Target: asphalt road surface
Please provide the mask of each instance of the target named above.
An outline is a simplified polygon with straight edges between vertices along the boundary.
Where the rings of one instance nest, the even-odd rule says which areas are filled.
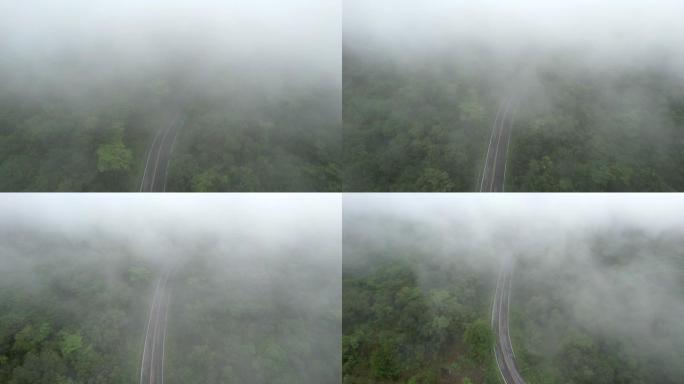
[[[482,192],[504,192],[506,164],[511,133],[514,111],[515,110],[513,98],[509,98],[505,102],[501,104],[497,112],[489,143],[487,150],[479,191]]]
[[[167,288],[170,272],[165,272],[158,280],[153,297],[149,318],[147,324],[140,371],[140,384],[163,384],[164,380],[163,372],[165,355],[164,352],[166,333],[167,316],[170,297]]]
[[[515,357],[512,346],[509,333],[509,308],[511,287],[511,283],[513,268],[513,262],[511,258],[504,260],[497,283],[492,311],[492,328],[494,332],[496,340],[494,348],[496,362],[503,379],[506,384],[523,384],[525,383],[518,371],[515,362]]]
[[[149,151],[148,152],[140,188],[140,192],[164,192],[166,187],[166,181],[171,154],[176,138],[179,129],[183,126],[184,122],[183,118],[177,118],[168,126],[159,130],[155,136]]]

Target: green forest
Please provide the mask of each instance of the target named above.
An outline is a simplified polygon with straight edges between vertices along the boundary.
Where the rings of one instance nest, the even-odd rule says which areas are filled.
[[[339,90],[320,88],[312,90],[293,90],[285,95],[275,98],[260,94],[249,106],[244,100],[236,102],[235,95],[223,95],[211,98],[203,97],[190,101],[184,113],[185,125],[180,131],[170,164],[168,190],[204,192],[221,191],[340,191],[339,164],[342,150],[341,137],[340,97]]]
[[[340,382],[340,291],[339,268],[331,268],[334,257],[315,262],[307,249],[285,246],[288,257],[281,259],[236,252],[230,260],[212,247],[200,246],[194,256],[180,259],[173,269],[169,283],[170,301],[165,349],[164,378],[168,383],[270,383],[287,384]],[[133,383],[139,381],[141,358],[153,291],[161,272],[170,265],[141,254],[112,237],[105,239],[101,232],[96,241],[84,236],[56,236],[47,231],[20,230],[4,232],[0,240],[0,384],[40,384]]]
[[[513,291],[511,299],[511,334],[519,370],[528,384],[634,384],[649,383],[672,384],[681,382],[684,372],[680,363],[684,357],[684,340],[681,333],[681,319],[677,313],[684,290],[684,282],[678,272],[684,270],[684,258],[681,252],[681,240],[677,234],[649,235],[638,229],[629,229],[625,231],[604,231],[588,237],[589,258],[583,261],[570,255],[562,263],[544,263],[522,257],[513,276]],[[583,247],[576,247],[568,253],[581,254]]]
[[[223,72],[204,73],[202,68],[170,64],[166,67],[114,68],[104,64],[100,74],[94,77],[88,72],[93,59],[84,60],[65,53],[50,69],[37,74],[19,63],[0,63],[0,154],[0,191],[135,191],[139,189],[147,154],[156,133],[180,117],[186,122],[179,131],[171,156],[167,191],[340,191],[341,124],[339,88],[327,82],[300,84],[296,80],[270,79],[279,86],[259,83],[267,81],[231,73],[229,67]],[[205,77],[217,76],[210,84]]]
[[[343,264],[343,334],[342,339],[343,383],[348,384],[387,383],[425,384],[450,383],[501,383],[493,355],[494,336],[489,325],[494,282],[492,276],[459,262],[458,255],[453,255],[451,261],[441,260],[421,247],[382,246],[376,247],[364,247],[364,235],[346,234]],[[414,238],[415,232],[409,230],[403,238]]]
[[[113,245],[96,245],[86,240],[72,241],[42,233],[39,240],[34,233],[18,232],[2,234],[0,280],[0,382],[11,384],[131,383],[137,381],[140,353],[148,309],[148,296],[154,276],[154,266]]]
[[[391,54],[375,54],[354,48],[344,47],[343,81],[344,189],[348,191],[426,191],[443,192],[475,190],[497,108],[488,84],[492,79],[485,78],[486,69],[463,61],[456,53],[443,57],[438,55],[403,60]]]
[[[520,90],[520,107],[515,117],[510,150],[507,179],[507,191],[591,191],[615,192],[626,191],[680,191],[684,190],[684,85],[684,78],[660,67],[633,68],[613,70],[601,70],[560,58],[540,66],[536,71],[539,85]]]
[[[339,278],[332,279],[335,269],[321,266],[319,271],[305,254],[304,250],[283,259],[263,261],[267,267],[257,260],[264,255],[254,255],[244,260],[237,259],[226,264],[225,256],[209,252],[200,254],[184,263],[174,275],[172,285],[165,373],[166,381],[172,384],[233,383],[293,384],[306,383],[335,383],[340,381],[340,325]],[[298,255],[300,260],[292,262]]]
[[[70,100],[57,89],[44,93],[35,89],[36,94],[28,96],[21,92],[4,91],[0,96],[0,191],[136,191],[140,183],[146,150],[156,130],[166,123],[160,107],[160,96],[153,90],[154,84],[146,82],[138,85],[127,84],[118,89],[111,87],[85,92],[74,100]]]
[[[388,49],[365,50],[355,46],[344,48],[343,89],[344,177],[345,191],[476,191],[497,109],[504,99],[512,97],[517,107],[512,114],[514,122],[506,171],[506,191],[679,191],[684,189],[684,78],[663,64],[601,67],[564,54],[547,54],[540,58],[508,58],[507,62],[485,50],[462,47],[404,54]]]

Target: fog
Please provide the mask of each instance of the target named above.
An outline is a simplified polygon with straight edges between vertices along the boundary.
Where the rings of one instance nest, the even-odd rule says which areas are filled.
[[[7,191],[93,191],[110,192],[138,190],[147,154],[156,134],[174,126],[173,145],[163,146],[169,169],[168,187],[169,191],[301,191],[334,189],[335,175],[315,179],[321,172],[303,175],[305,167],[325,167],[338,161],[341,106],[341,3],[334,0],[257,1],[181,0],[105,1],[70,0],[58,3],[46,0],[0,1],[0,158],[0,189]],[[269,172],[281,175],[288,181],[275,187],[276,179]]]
[[[372,258],[393,258],[413,255],[420,284],[428,288],[435,277],[422,270],[434,264],[478,271],[480,278],[490,282],[493,297],[494,283],[503,259],[514,258],[511,327],[518,358],[527,359],[521,349],[542,357],[530,358],[523,365],[523,375],[536,383],[535,369],[525,370],[530,361],[551,360],[567,379],[571,375],[561,367],[576,358],[562,349],[581,332],[595,340],[606,359],[625,359],[648,372],[654,382],[679,382],[682,372],[678,363],[684,350],[684,339],[681,333],[681,319],[684,315],[684,257],[681,238],[684,231],[682,197],[674,195],[603,194],[565,195],[515,194],[499,195],[394,194],[390,195],[345,195],[344,200],[344,268],[360,268]],[[612,382],[609,375],[602,376],[603,358],[595,357],[594,382]],[[626,375],[635,365],[624,366],[622,375]]]
[[[339,5],[334,1],[295,0],[286,5],[272,0],[262,0],[251,2],[226,2],[213,0],[187,1],[166,1],[154,0],[121,2],[72,0],[58,3],[42,0],[32,0],[23,2],[4,2],[0,7],[1,41],[3,79],[18,87],[26,86],[29,81],[37,81],[42,88],[61,87],[64,92],[77,85],[86,86],[109,81],[151,76],[163,77],[173,73],[185,77],[184,88],[172,89],[176,92],[187,91],[194,83],[198,92],[224,77],[260,83],[271,91],[295,81],[307,84],[334,86],[339,82],[340,54],[339,50],[340,32]]]
[[[679,172],[684,106],[684,30],[678,16],[684,13],[684,4],[675,0],[637,1],[553,1],[531,0],[507,1],[431,1],[350,1],[344,1],[343,46],[345,146],[350,167],[356,171],[349,178],[354,191],[473,191],[498,111],[512,125],[505,191],[524,192],[594,192],[681,191],[684,178]],[[375,155],[375,168],[365,163],[361,150]],[[366,180],[371,172],[379,174],[374,180]],[[390,165],[400,163],[399,170]]]
[[[566,52],[585,55],[587,60],[614,65],[633,65],[622,61],[647,59],[646,55],[659,54],[656,60],[668,59],[673,66],[684,58],[681,43],[684,31],[678,17],[684,10],[682,3],[675,0],[659,0],[650,2],[609,0],[598,3],[590,0],[568,1],[520,0],[506,2],[493,0],[477,1],[448,1],[436,0],[421,2],[407,0],[374,2],[351,0],[344,3],[344,31],[345,43],[358,46],[364,40],[408,54],[446,48],[459,49],[458,44],[476,44],[498,56],[533,59],[536,54]]]
[[[222,246],[251,248],[256,244],[270,251],[262,257],[285,257],[282,253],[274,252],[284,246],[294,246],[310,236],[311,246],[334,250],[338,244],[334,240],[339,230],[339,197],[320,195],[267,195],[259,196],[246,194],[191,196],[185,195],[133,196],[60,194],[56,195],[24,194],[12,194],[0,201],[3,216],[0,227],[5,234],[20,230],[47,234],[64,238],[97,241],[100,233],[105,239],[116,239],[142,257],[157,259],[167,259],[173,257],[183,257],[184,249],[177,248],[192,245],[192,240],[211,240]],[[329,255],[319,255],[324,261]]]
[[[334,382],[339,379],[341,275],[341,203],[339,195],[256,194],[150,195],[8,194],[0,202],[0,278],[1,284],[0,307],[7,316],[0,319],[0,348],[11,360],[0,372],[0,379],[13,377],[19,384],[22,372],[34,369],[17,351],[15,333],[27,325],[49,324],[57,336],[48,336],[49,344],[63,332],[76,332],[92,350],[108,357],[92,365],[105,382],[139,376],[141,350],[153,291],[159,277],[170,271],[169,288],[171,293],[166,352],[168,382],[235,380],[246,382],[272,382],[275,374],[287,382]],[[44,378],[54,378],[61,371],[41,362]],[[100,341],[103,332],[119,341]],[[76,360],[64,358],[64,362],[82,361],[88,357],[79,355]],[[79,369],[78,376],[92,374]]]

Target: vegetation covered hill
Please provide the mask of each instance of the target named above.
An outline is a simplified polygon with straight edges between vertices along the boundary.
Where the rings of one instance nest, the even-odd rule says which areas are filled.
[[[340,294],[339,268],[331,267],[337,260],[329,258],[315,263],[306,249],[299,249],[282,259],[258,260],[264,255],[252,255],[246,260],[238,260],[245,256],[233,252],[232,261],[227,261],[224,255],[208,252],[187,260],[174,276],[171,291],[172,300],[169,312],[165,381],[172,384],[227,383],[231,382],[288,384],[311,383],[340,383]]]
[[[457,255],[453,255],[451,262],[425,251],[425,244],[405,247],[378,242],[375,246],[366,247],[365,236],[350,229],[345,235],[345,256],[343,260],[343,382],[348,384],[387,383],[431,384],[436,383],[499,383],[499,374],[495,365],[493,353],[493,334],[489,325],[493,283],[491,276],[460,262]],[[420,239],[415,229],[403,233],[402,238]],[[376,236],[385,238],[397,228],[393,226],[387,232]]]
[[[0,70],[0,191],[138,191],[148,150],[156,133],[181,117],[185,122],[172,153],[167,190],[179,191],[328,191],[340,189],[341,123],[340,76],[338,6],[331,2],[303,1],[283,6],[282,2],[271,0],[259,4],[247,2],[217,4],[214,0],[168,3],[163,2],[119,4],[74,0],[67,6],[38,1],[7,4],[0,15],[2,31]]]
[[[337,383],[341,381],[341,288],[339,250],[319,238],[306,245],[280,235],[278,245],[248,242],[244,235],[235,237],[250,244],[242,246],[236,239],[227,253],[224,243],[205,242],[194,236],[168,248],[169,233],[143,230],[132,239],[101,228],[57,234],[47,229],[7,230],[7,223],[0,223],[3,231],[0,235],[0,384],[75,384],[136,383],[139,379],[145,335],[153,292],[162,271],[173,271],[166,289],[170,296],[164,351],[164,381],[170,383],[188,384],[235,382],[261,384]],[[164,239],[163,243],[155,243],[155,239]]]
[[[0,260],[0,382],[11,384],[131,383],[137,381],[140,353],[148,309],[148,294],[152,287],[154,266],[128,254],[119,247],[96,245],[86,240],[76,242],[52,237],[44,232],[39,239],[36,233],[18,232],[2,236],[2,256]]]
[[[660,66],[621,69],[609,68],[598,69],[569,60],[556,59],[537,69],[538,84],[520,90],[520,105],[513,131],[507,178],[507,191],[680,191],[684,190],[684,174],[681,169],[684,162],[684,78]]]
[[[129,77],[97,86],[88,83],[64,85],[48,90],[41,85],[23,83],[23,87],[41,89],[29,96],[24,92],[4,92],[0,97],[0,191],[138,191],[148,149],[157,130],[172,123],[179,115],[185,121],[173,150],[167,189],[177,191],[330,191],[340,189],[338,170],[341,147],[340,136],[339,91],[323,87],[316,89],[288,89],[287,95],[269,96],[267,91],[260,93],[251,88],[215,94],[193,93],[177,85],[179,79],[161,78],[155,71],[136,77]]]
[[[582,55],[549,51],[507,56],[465,45],[405,52],[381,46],[363,50],[357,44],[344,47],[343,91],[344,149],[344,179],[346,191],[475,191],[499,105],[510,96],[515,102],[514,123],[506,173],[506,191],[684,191],[684,77],[666,57],[649,63],[594,63]]]
[[[345,46],[344,50],[343,87],[344,189],[350,191],[470,191],[475,189],[497,107],[487,85],[491,80],[484,77],[484,67],[474,71],[470,63],[462,62],[457,54],[404,59],[380,50],[380,54]]]
[[[531,384],[603,384],[622,383],[626,384],[649,383],[675,384],[681,381],[684,371],[680,362],[684,357],[684,339],[681,333],[680,320],[684,287],[681,272],[684,266],[679,235],[672,233],[654,236],[638,230],[605,231],[589,237],[587,246],[574,247],[561,263],[540,263],[524,257],[516,267],[513,280],[514,288],[511,300],[511,334],[519,368],[526,381]]]

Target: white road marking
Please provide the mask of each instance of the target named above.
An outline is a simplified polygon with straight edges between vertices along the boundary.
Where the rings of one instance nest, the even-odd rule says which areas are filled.
[[[148,165],[153,152],[154,146],[162,130],[160,129],[155,135],[155,136],[148,152],[148,154],[144,170],[143,176],[141,181],[140,192],[144,191],[143,190],[144,183],[147,172]]]
[[[500,123],[501,128],[500,128],[495,148],[494,159],[492,169],[491,181],[490,185],[489,192],[493,192],[493,187],[496,177],[497,162],[499,151],[501,136],[504,130],[505,126],[505,117],[508,111],[511,104],[511,98],[506,103],[506,107]]]
[[[140,384],[143,384],[144,365],[146,353],[148,336],[149,334],[149,330],[152,318],[152,315],[154,311],[155,303],[157,299],[157,294],[161,281],[161,277],[157,282],[153,296],[153,300],[150,312],[150,315],[148,319],[148,323],[146,329],[144,345],[142,358],[141,369]]]
[[[161,141],[160,148],[157,152],[157,155],[155,163],[154,170],[152,176],[152,180],[150,186],[152,192],[154,191],[154,187],[156,179],[157,173],[158,168],[162,151],[162,146],[163,148],[164,141],[170,129],[166,128],[162,137]]]
[[[167,164],[165,171],[163,187],[163,192],[166,192],[166,187],[168,174],[168,170],[170,163],[171,159],[171,155],[173,152],[178,134],[178,130],[182,127],[184,123],[184,119],[181,119],[180,122],[174,131],[174,134],[172,143],[169,152],[169,156]]]
[[[167,303],[165,308],[164,321],[164,329],[162,341],[162,350],[161,371],[161,384],[165,383],[164,382],[164,371],[165,349],[165,343],[167,327],[167,321],[168,309],[170,301],[170,295],[167,291]]]
[[[505,384],[508,384],[507,379],[506,381],[505,375],[504,375],[499,362],[498,357],[496,353],[496,348],[494,351],[496,363],[502,378],[503,378]]]
[[[511,133],[513,126],[513,122],[519,106],[518,102],[516,100],[515,105],[515,107],[511,115],[511,126],[508,133],[508,139],[506,147],[506,161],[504,167],[503,183],[502,188],[502,192],[505,191],[505,187],[506,183],[505,183],[507,171],[507,166],[509,149],[511,138]]]
[[[488,162],[489,160],[489,153],[496,128],[500,113],[504,106],[500,105],[497,111],[494,124],[490,138],[489,144],[487,148],[487,152],[485,158],[485,162],[481,181],[480,192],[482,192],[482,189],[484,184],[484,180],[486,175]]]
[[[512,288],[512,278],[509,276],[512,276],[512,268],[514,267],[510,266],[511,270],[510,269],[509,273],[508,286],[509,284],[508,291],[508,295],[507,312],[510,313],[510,299]],[[509,342],[509,345],[514,358],[516,357],[515,354],[510,336],[510,326],[509,329],[507,333]],[[509,318],[509,324],[510,322],[510,316]]]

